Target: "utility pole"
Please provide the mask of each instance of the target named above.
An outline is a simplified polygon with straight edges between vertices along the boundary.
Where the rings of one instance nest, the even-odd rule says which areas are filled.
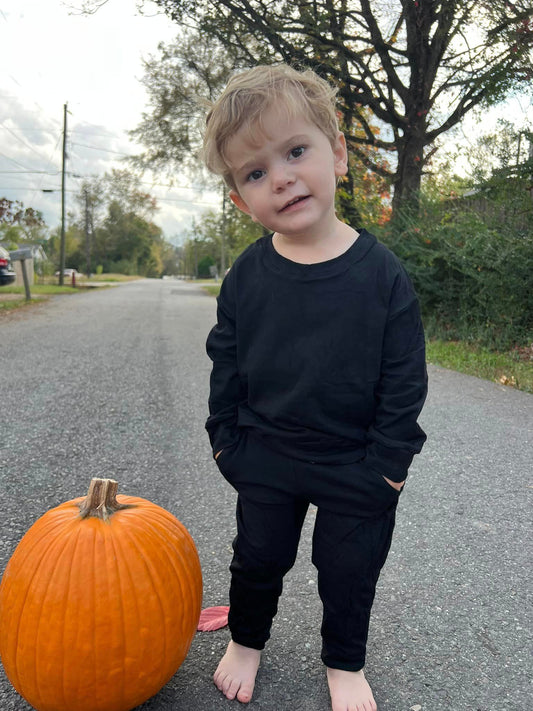
[[[66,153],[67,130],[67,105],[65,102],[64,107],[63,145],[62,172],[61,195],[61,230],[60,253],[59,278],[59,285],[63,286],[64,280],[65,256],[65,189],[66,167],[67,151]]]
[[[85,233],[86,261],[86,272],[88,279],[91,275],[91,257],[90,234],[89,200],[89,191],[87,185],[84,186],[85,210],[85,219],[84,223]]]

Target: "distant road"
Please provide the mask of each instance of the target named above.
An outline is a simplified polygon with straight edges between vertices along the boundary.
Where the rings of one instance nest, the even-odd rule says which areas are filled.
[[[2,572],[21,535],[47,508],[84,493],[92,476],[111,476],[119,481],[119,492],[143,496],[169,509],[188,527],[198,546],[204,573],[204,605],[226,604],[235,497],[214,466],[204,428],[210,364],[205,353],[205,338],[215,319],[215,301],[194,284],[170,280],[143,280],[85,294],[55,297],[46,304],[0,319],[0,377],[1,381],[0,474],[2,513],[0,520],[0,568]],[[378,588],[366,669],[381,711],[529,711],[533,706],[530,684],[531,602],[527,598],[531,568],[531,502],[533,471],[533,396],[439,368],[430,368],[430,394],[421,421],[430,438],[422,454],[417,458],[401,500],[393,548]],[[298,562],[289,577],[249,711],[328,711],[329,703],[320,654],[320,610],[309,544],[314,512],[309,512]],[[170,683],[141,708],[145,711],[226,711],[230,706],[211,683],[212,672],[229,636],[227,630],[197,635],[187,660]],[[30,707],[19,698],[0,671],[0,710],[29,711]]]

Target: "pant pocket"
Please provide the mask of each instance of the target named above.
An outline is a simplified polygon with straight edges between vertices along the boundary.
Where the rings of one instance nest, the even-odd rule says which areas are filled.
[[[393,497],[398,498],[401,492],[401,491],[390,485],[386,480],[384,476],[372,470],[369,471],[374,475],[379,482],[384,490],[388,492],[392,492]]]
[[[398,502],[399,493],[396,489],[386,482],[382,475],[367,466],[363,459],[355,465],[355,479],[354,484],[359,491],[360,496],[366,507],[369,515],[380,514]]]
[[[242,432],[236,441],[228,446],[224,447],[217,458],[216,463],[220,472],[229,483],[233,485],[235,474],[235,456],[240,447],[243,436]]]

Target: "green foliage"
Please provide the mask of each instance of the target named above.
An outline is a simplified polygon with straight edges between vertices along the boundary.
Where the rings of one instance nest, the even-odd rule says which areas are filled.
[[[194,224],[182,249],[182,258],[181,271],[186,274],[200,276],[200,263],[207,257],[211,260],[210,264],[216,264],[218,273],[223,276],[226,268],[230,266],[246,247],[264,234],[264,229],[236,208],[230,201],[226,199],[225,214],[217,213],[213,211],[206,212],[200,222]],[[211,276],[208,272],[204,276]]]
[[[166,273],[173,274],[177,272],[175,248],[164,240],[161,229],[150,220],[157,209],[156,200],[142,189],[139,178],[126,170],[113,170],[112,172],[92,181],[85,181],[77,198],[79,217],[71,216],[65,235],[65,267],[75,268],[84,273],[93,271],[91,265],[98,264],[97,273],[109,272],[150,277],[159,277]],[[46,243],[46,252],[55,269],[58,269],[60,250],[60,232],[58,228]]]
[[[15,249],[19,242],[23,243],[26,241],[41,241],[45,238],[46,226],[41,212],[30,207],[25,208],[22,202],[18,201],[13,201],[4,197],[0,199],[0,240],[11,243],[11,248]]]
[[[175,178],[176,168],[194,174],[200,179],[206,176],[199,156],[208,105],[224,87],[236,66],[231,52],[226,51],[216,38],[208,34],[195,34],[183,29],[176,41],[158,47],[159,55],[144,62],[144,75],[142,82],[146,89],[149,100],[150,113],[144,113],[141,122],[130,135],[145,146],[145,151],[132,160],[134,165],[143,169],[147,168],[165,173],[171,180]]]
[[[208,278],[211,276],[210,267],[215,265],[215,260],[209,254],[199,261],[198,266],[198,278]]]
[[[415,218],[404,215],[403,225],[396,223],[394,232],[389,227],[381,233],[382,238],[404,262],[411,276],[420,299],[427,329],[430,335],[448,339],[474,342],[497,349],[507,349],[516,344],[533,343],[533,202],[527,190],[527,180],[517,178],[507,179],[495,178],[467,197],[444,200],[435,196],[422,195],[420,214]]]

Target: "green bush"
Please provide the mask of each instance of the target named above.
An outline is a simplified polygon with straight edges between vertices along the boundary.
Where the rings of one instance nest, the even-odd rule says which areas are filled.
[[[533,202],[524,210],[512,210],[512,200],[503,201],[501,191],[488,191],[473,204],[467,199],[444,202],[429,198],[423,198],[419,216],[415,219],[405,218],[401,228],[382,233],[381,237],[403,261],[412,278],[419,297],[428,334],[433,337],[474,342],[498,350],[533,342]],[[519,192],[520,206],[524,206],[523,196]]]
[[[198,262],[198,271],[197,276],[200,278],[208,278],[211,276],[210,267],[215,264],[215,260],[210,256],[206,256]]]

